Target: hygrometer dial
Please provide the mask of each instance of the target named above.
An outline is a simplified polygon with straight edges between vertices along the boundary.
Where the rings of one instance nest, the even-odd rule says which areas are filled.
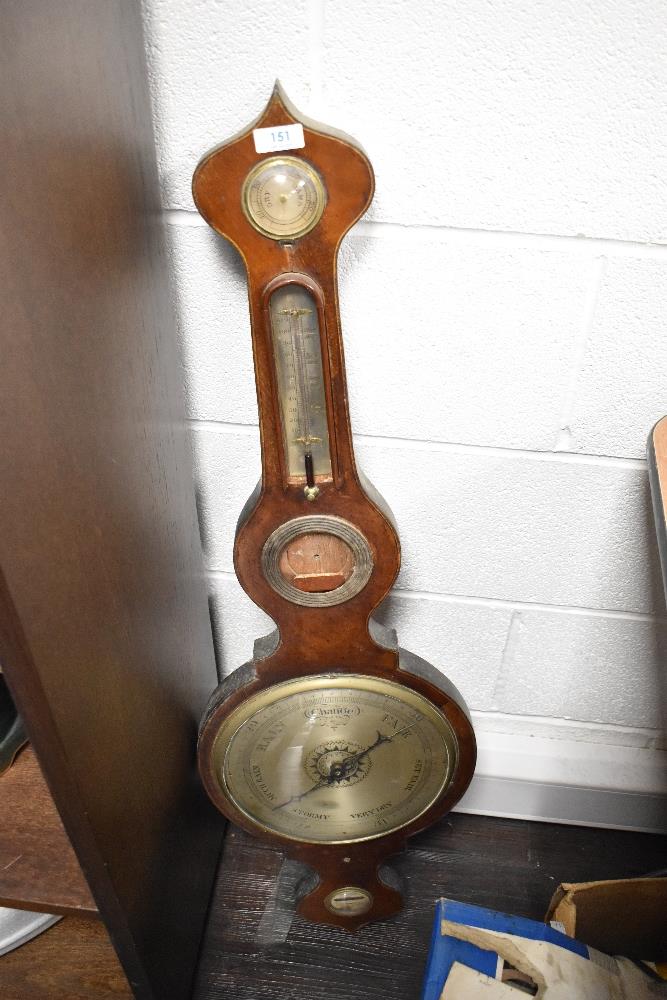
[[[221,797],[261,831],[304,842],[328,844],[351,843],[380,837],[409,825],[439,800],[451,783],[458,760],[457,738],[445,715],[423,696],[395,682],[361,675],[332,675],[303,677],[272,686],[250,697],[221,724],[213,749],[213,771]]]
[[[318,172],[306,162],[296,157],[282,156],[261,161],[247,174],[242,191],[242,205],[247,218],[258,231],[275,240],[293,240],[306,234],[319,222],[326,204],[326,193],[323,181]]]

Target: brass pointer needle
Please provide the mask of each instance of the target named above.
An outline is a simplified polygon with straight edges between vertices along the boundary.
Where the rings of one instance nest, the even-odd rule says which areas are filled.
[[[332,766],[332,770],[334,773],[334,779],[338,781],[349,773],[350,766],[371,753],[375,748],[384,743],[388,743],[392,741],[401,734],[414,727],[420,719],[415,721],[399,730],[390,736],[385,736],[378,731],[377,738],[375,742],[365,749],[347,757]]]
[[[294,801],[298,801],[310,794],[312,792],[324,786],[333,784],[336,781],[340,780],[335,773],[336,765],[332,763],[328,775],[323,777],[314,785],[302,793],[292,796],[284,802],[272,807],[273,811],[284,807]]]
[[[295,801],[299,801],[314,791],[324,786],[329,783],[329,777],[322,779],[304,792],[297,795],[294,795],[284,802],[272,807],[272,811],[275,811],[284,807]]]
[[[273,811],[283,808],[292,802],[300,800],[319,788],[339,782],[349,773],[350,766],[369,754],[379,745],[393,741],[397,737],[415,726],[421,720],[416,720],[390,736],[386,736],[378,731],[377,738],[373,744],[361,751],[347,757],[337,763],[331,764],[329,774],[304,792],[293,796],[284,802],[272,807]]]

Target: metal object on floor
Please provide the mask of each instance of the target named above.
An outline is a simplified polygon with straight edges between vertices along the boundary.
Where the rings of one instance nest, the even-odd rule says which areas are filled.
[[[42,913],[37,913],[23,910],[0,907],[0,956],[3,956],[31,940],[60,920],[60,916]]]

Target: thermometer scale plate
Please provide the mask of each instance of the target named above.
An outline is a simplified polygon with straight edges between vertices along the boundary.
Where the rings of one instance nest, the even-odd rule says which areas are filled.
[[[277,387],[280,404],[288,476],[300,481],[306,475],[306,456],[310,456],[311,476],[332,476],[325,389],[317,302],[310,290],[301,284],[287,283],[272,292],[269,299],[269,310],[276,368]]]

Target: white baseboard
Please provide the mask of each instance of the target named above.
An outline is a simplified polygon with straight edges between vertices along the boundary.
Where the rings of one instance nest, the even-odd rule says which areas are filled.
[[[476,714],[474,721],[478,742],[478,766],[470,788],[457,807],[457,811],[525,819],[651,832],[667,833],[667,751],[655,747],[656,734],[597,728],[592,743],[590,727],[568,722],[514,718],[500,721],[496,716]],[[516,730],[508,733],[496,731],[500,725]],[[552,728],[555,738],[545,734]],[[615,746],[611,741],[630,744]]]

